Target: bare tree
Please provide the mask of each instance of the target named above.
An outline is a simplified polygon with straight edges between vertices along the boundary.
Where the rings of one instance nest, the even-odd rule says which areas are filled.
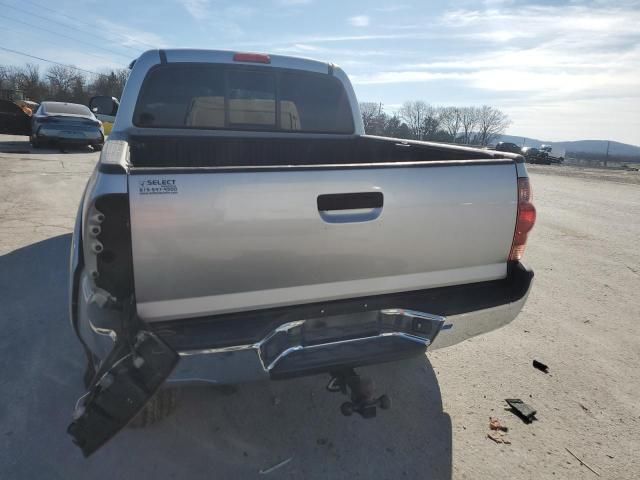
[[[78,76],[81,76],[77,70],[70,66],[58,65],[54,65],[48,69],[46,76],[50,85],[50,94],[57,100],[66,100],[71,98],[73,87],[77,82]]]
[[[462,126],[462,120],[461,109],[457,107],[442,107],[440,114],[440,123],[442,128],[449,136],[451,141],[455,143]]]
[[[383,134],[386,117],[381,103],[367,102],[363,102],[359,104],[361,113],[365,131],[368,134],[379,135]]]
[[[91,95],[105,95],[119,98],[121,95],[128,77],[129,70],[124,69],[112,71],[97,76],[90,86],[89,91]]]
[[[477,109],[477,137],[478,143],[485,146],[492,142],[499,135],[503,134],[511,122],[507,115],[495,108],[485,105]]]
[[[427,105],[422,126],[422,138],[426,140],[433,140],[437,139],[441,121],[440,116],[440,109]]]
[[[127,69],[112,70],[94,77],[88,76],[71,66],[59,65],[51,66],[42,77],[38,65],[27,64],[23,67],[7,66],[0,65],[0,88],[5,90],[22,92],[24,98],[40,102],[48,100],[55,100],[86,104],[90,96],[97,95],[108,95],[120,98],[129,73]]]
[[[19,84],[18,88],[24,92],[24,96],[29,99],[33,99],[42,97],[47,88],[41,77],[38,65],[30,64],[26,64],[19,77]]]
[[[399,116],[406,124],[411,134],[412,138],[420,140],[423,139],[425,119],[427,116],[430,106],[423,101],[418,100],[418,101],[405,101],[399,111]]]
[[[464,107],[460,109],[462,133],[463,131],[463,143],[468,144],[472,141],[473,133],[478,124],[478,113],[476,107]]]

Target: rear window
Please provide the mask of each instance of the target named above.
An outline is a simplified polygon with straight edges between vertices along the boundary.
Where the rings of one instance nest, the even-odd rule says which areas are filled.
[[[143,83],[134,114],[133,125],[149,128],[178,128],[219,129],[351,134],[354,130],[350,105],[342,83],[331,75],[281,69],[201,64],[175,64],[156,67],[149,72]]]
[[[78,104],[62,103],[46,103],[42,105],[45,111],[46,112],[52,114],[63,114],[86,115],[91,116],[92,114],[90,110],[86,106]]]

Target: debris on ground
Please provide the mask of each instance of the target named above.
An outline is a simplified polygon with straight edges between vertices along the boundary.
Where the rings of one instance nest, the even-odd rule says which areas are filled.
[[[259,474],[268,474],[284,466],[290,462],[293,458],[294,457],[291,457],[273,466],[259,471]]]
[[[502,424],[502,423],[498,418],[494,417],[489,417],[489,427],[491,431],[487,434],[488,438],[499,444],[512,444],[506,437],[506,432],[508,432],[508,428]]]
[[[549,369],[549,367],[545,364],[539,361],[534,359],[533,362],[533,367],[545,373],[548,373]]]
[[[488,438],[492,440],[496,443],[501,444],[510,445],[511,443],[506,437],[505,433],[501,431],[492,431],[487,434]]]
[[[508,427],[504,426],[498,418],[494,417],[489,417],[489,428],[492,430],[497,430],[505,432],[508,432]]]
[[[582,411],[589,412],[589,408],[584,405],[585,404],[579,403],[579,406],[584,410]]]
[[[530,423],[534,420],[536,420],[536,411],[530,406],[524,402],[520,399],[504,399],[511,408],[511,411],[521,418],[526,424]]]
[[[590,466],[572,452],[572,451],[565,447],[565,450],[575,458],[580,464],[588,469],[593,473],[598,476],[600,476],[600,474]]]

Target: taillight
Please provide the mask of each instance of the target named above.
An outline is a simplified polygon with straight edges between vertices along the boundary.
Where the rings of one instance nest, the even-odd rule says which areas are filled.
[[[536,220],[536,211],[532,201],[532,195],[530,183],[528,178],[518,178],[518,200],[516,225],[512,244],[509,256],[509,260],[516,261],[520,260],[524,253],[528,234],[532,229]]]
[[[244,62],[257,63],[270,64],[271,62],[270,56],[266,54],[252,53],[234,53],[233,60],[237,62]]]

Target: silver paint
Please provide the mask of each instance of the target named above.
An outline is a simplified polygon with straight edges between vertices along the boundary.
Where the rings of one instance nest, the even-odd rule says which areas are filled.
[[[516,173],[514,165],[468,165],[462,166],[285,171],[187,174],[167,172],[161,175],[131,175],[129,179],[134,276],[139,315],[147,322],[385,293],[429,288],[504,278],[516,213]],[[381,191],[384,195],[384,208],[365,219],[353,217],[358,211],[333,212],[342,222],[329,222],[317,209],[318,194]],[[179,193],[171,195],[142,195],[137,183],[146,180],[174,179]]]

